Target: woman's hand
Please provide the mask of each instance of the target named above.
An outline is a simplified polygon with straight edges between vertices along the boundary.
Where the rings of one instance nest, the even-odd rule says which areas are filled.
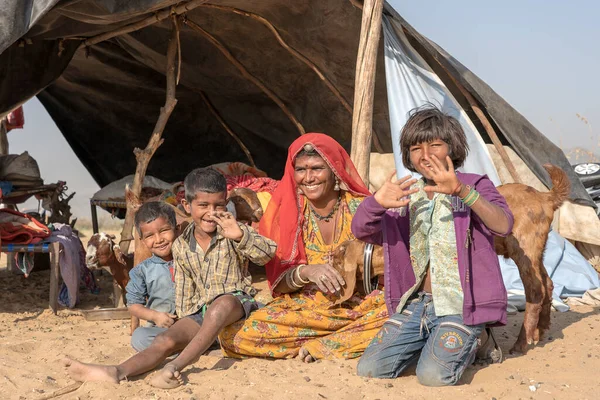
[[[409,204],[409,195],[417,192],[417,189],[410,189],[410,186],[414,184],[417,180],[410,176],[406,176],[398,180],[394,181],[396,171],[394,171],[388,178],[380,189],[374,195],[375,200],[384,208],[396,208],[403,207]]]
[[[462,188],[462,185],[455,173],[453,163],[450,157],[446,156],[447,167],[434,155],[426,158],[430,165],[431,176],[435,183],[434,187],[430,185],[425,186],[424,190],[429,193],[433,192],[451,195],[456,195],[460,193]]]
[[[308,279],[310,281],[316,284],[322,292],[333,294],[340,292],[341,288],[345,283],[344,279],[334,268],[327,264],[316,264],[312,265],[306,265],[300,269],[300,277],[304,280]]]

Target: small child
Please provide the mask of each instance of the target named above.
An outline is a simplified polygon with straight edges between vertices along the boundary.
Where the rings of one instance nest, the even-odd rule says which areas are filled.
[[[428,386],[455,385],[467,367],[474,361],[480,336],[487,324],[506,324],[507,296],[494,248],[493,235],[510,235],[514,219],[505,200],[486,176],[456,172],[454,168],[462,166],[468,153],[467,139],[458,121],[431,106],[413,112],[403,129],[400,141],[403,163],[408,169],[421,175],[421,179],[413,179],[409,176],[393,181],[393,174],[375,195],[364,200],[357,210],[352,223],[352,231],[357,238],[366,242],[384,246],[386,254],[385,277],[385,298],[390,317],[369,345],[358,363],[358,375],[382,378],[395,378],[416,361],[416,375],[421,384]]]
[[[158,335],[148,348],[120,364],[112,366],[87,364],[67,358],[62,361],[69,375],[77,381],[108,381],[114,383],[150,371],[172,354],[179,352],[178,356],[154,376],[149,384],[165,389],[179,386],[182,382],[180,371],[201,356],[215,340],[223,328],[249,315],[258,305],[252,296],[254,292],[247,266],[249,260],[257,265],[264,265],[275,255],[276,245],[272,240],[262,237],[251,228],[236,221],[232,214],[226,210],[227,198],[227,185],[225,177],[215,169],[204,168],[191,171],[184,180],[185,192],[184,208],[191,214],[193,221],[175,241],[172,248],[175,268],[175,307],[179,319],[166,331]]]
[[[166,330],[176,322],[175,306],[174,265],[173,267],[172,244],[175,239],[176,217],[173,207],[162,202],[149,202],[142,205],[135,215],[135,227],[141,239],[152,253],[152,257],[141,262],[130,271],[130,280],[126,288],[127,307],[132,315],[149,322],[146,326],[137,328],[133,333],[131,339],[131,344],[134,349],[139,352],[149,347],[157,335]]]

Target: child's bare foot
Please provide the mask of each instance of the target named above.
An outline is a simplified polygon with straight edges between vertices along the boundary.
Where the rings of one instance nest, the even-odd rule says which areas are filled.
[[[78,361],[68,358],[63,358],[62,363],[65,368],[68,375],[73,379],[80,382],[93,381],[104,381],[119,384],[118,372],[116,366],[108,366],[82,363]]]
[[[175,388],[183,384],[183,379],[179,371],[177,371],[175,367],[169,364],[168,364],[163,367],[164,368],[155,374],[149,382],[149,384],[155,387],[164,389],[168,389]]]
[[[305,363],[311,363],[315,361],[314,357],[303,347],[299,350],[299,353],[297,357],[299,360]]]

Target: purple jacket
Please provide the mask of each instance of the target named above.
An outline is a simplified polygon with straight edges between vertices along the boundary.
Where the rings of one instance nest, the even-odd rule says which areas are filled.
[[[485,176],[457,172],[460,181],[476,189],[483,198],[503,209],[509,220],[509,228],[507,233],[501,234],[493,232],[484,225],[480,218],[476,215],[455,196],[452,199],[458,257],[458,265],[464,297],[463,308],[463,322],[467,325],[475,325],[483,323],[491,323],[506,324],[507,293],[503,281],[497,256],[494,249],[493,235],[507,236],[512,230],[514,219],[503,196],[499,193],[492,182]],[[409,243],[410,221],[407,208],[386,210],[371,196],[363,201],[357,210],[352,222],[352,231],[357,239],[384,247],[385,265],[385,299],[389,314],[394,314],[402,296],[417,282],[409,256]]]

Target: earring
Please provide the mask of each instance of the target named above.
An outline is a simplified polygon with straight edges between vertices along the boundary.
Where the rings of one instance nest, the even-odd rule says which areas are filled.
[[[338,180],[337,179],[335,180],[334,191],[340,191],[340,185]]]

